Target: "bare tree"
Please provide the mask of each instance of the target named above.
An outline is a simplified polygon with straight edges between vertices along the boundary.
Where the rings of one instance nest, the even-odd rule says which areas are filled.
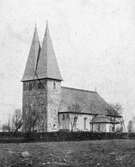
[[[108,113],[108,115],[115,116],[113,117],[117,116],[115,117],[120,116],[122,115],[122,111],[123,109],[121,105],[122,104],[117,103],[115,104],[110,104],[110,107],[106,107],[108,108],[106,109]]]
[[[122,114],[123,108],[121,104],[117,103],[113,105],[112,106],[118,115],[121,116]]]
[[[18,131],[22,126],[23,123],[22,118],[22,113],[20,109],[16,109],[13,115],[12,120],[12,127],[14,130],[14,132],[18,132]]]
[[[107,116],[108,114],[111,118],[110,119],[113,123],[112,131],[114,132],[118,130],[118,129],[115,128],[116,122],[120,122],[118,123],[121,124],[121,128],[120,126],[119,130],[123,130],[124,123],[123,120],[122,113],[123,109],[121,105],[122,104],[117,103],[115,104],[110,104],[109,107],[106,108],[107,112]]]
[[[74,116],[73,121],[72,123],[71,121],[71,131],[73,131],[76,127],[76,125],[78,117],[76,116]]]
[[[78,121],[78,116],[76,115],[79,115],[75,113],[80,113],[82,110],[81,106],[77,103],[74,104],[73,104],[67,108],[69,109],[67,110],[74,112],[75,114],[73,118],[73,121],[71,121],[71,130],[72,132],[75,128],[76,130],[77,119]]]
[[[25,120],[25,131],[28,132],[34,132],[36,129],[40,121],[40,118],[39,113],[35,110],[31,108],[33,107],[29,107],[29,109],[26,115]]]

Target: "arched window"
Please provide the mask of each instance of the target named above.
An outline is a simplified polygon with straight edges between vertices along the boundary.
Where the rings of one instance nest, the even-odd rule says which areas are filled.
[[[98,132],[100,132],[100,122],[98,125]]]
[[[86,124],[87,118],[85,116],[84,121],[84,130],[88,129],[86,128]]]
[[[74,118],[73,126],[76,130],[77,122],[78,117],[76,115]]]

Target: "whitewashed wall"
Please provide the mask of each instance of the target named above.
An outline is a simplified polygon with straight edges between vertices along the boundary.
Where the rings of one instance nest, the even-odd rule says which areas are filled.
[[[67,129],[71,131],[71,130],[76,131],[91,131],[91,127],[90,123],[92,119],[92,115],[85,114],[81,114],[63,113],[64,114],[59,114],[59,129]],[[77,118],[76,120],[76,124],[74,120],[75,117]]]
[[[93,128],[92,129],[92,124],[90,124],[91,121],[93,117],[92,115],[84,114],[80,114],[66,113],[63,113],[59,114],[59,129],[63,129],[71,131],[92,131],[93,129],[93,132],[112,132],[113,130],[113,124],[109,123],[101,123],[93,124]],[[115,126],[115,130],[121,126],[120,124],[116,124]],[[74,118],[77,117],[76,123],[75,124]],[[74,122],[74,126],[73,124]]]
[[[93,132],[110,132],[112,128],[111,129],[111,124],[105,123],[96,123],[98,124],[93,124]]]

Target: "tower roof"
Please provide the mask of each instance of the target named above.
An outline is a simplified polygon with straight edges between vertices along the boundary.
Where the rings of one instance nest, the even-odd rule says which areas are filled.
[[[48,78],[49,79],[54,79],[59,80],[61,81],[62,79],[59,68],[58,66],[56,57],[54,51],[52,42],[49,31],[48,24],[46,26],[45,34],[43,40],[42,47],[40,50],[40,45],[37,30],[35,26],[35,30],[34,34],[30,51],[26,66],[24,74],[22,81],[32,80]]]
[[[47,23],[45,33],[43,40],[42,47],[39,57],[37,65],[37,68],[36,73],[39,79],[46,78],[59,80],[61,81],[62,79],[58,65],[57,61],[53,47],[52,41],[50,35],[48,25]]]
[[[24,74],[22,80],[22,81],[33,80],[34,76],[35,78],[35,73],[37,66],[36,68],[37,64],[37,61],[39,56],[40,50],[40,45],[37,29],[36,25],[35,28],[33,37],[30,50],[29,53],[29,54],[25,68]]]

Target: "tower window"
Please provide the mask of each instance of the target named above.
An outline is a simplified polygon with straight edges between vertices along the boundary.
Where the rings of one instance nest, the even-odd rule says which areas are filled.
[[[32,90],[32,83],[29,83],[29,90]]]
[[[53,84],[53,88],[56,89],[56,82],[54,80]]]
[[[43,83],[39,82],[38,84],[38,88],[41,89],[45,88],[44,87]]]
[[[24,90],[29,90],[29,82],[25,82],[24,85]]]
[[[24,83],[23,88],[24,86],[24,90],[27,90],[27,83]]]

